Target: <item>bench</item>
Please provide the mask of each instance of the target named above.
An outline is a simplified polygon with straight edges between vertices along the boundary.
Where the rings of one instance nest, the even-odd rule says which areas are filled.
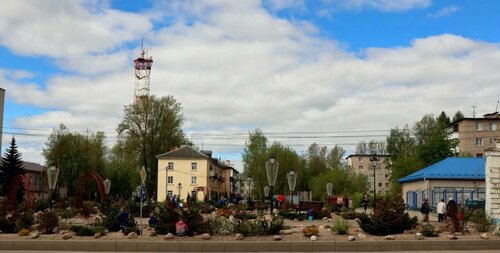
[[[323,207],[323,202],[321,201],[300,201],[299,206],[299,210],[303,211],[307,211],[307,210],[311,209],[314,211],[320,211]]]

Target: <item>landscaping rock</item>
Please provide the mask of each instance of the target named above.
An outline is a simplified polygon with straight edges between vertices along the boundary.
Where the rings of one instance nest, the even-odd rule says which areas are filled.
[[[312,235],[310,239],[312,240],[310,241],[317,241],[318,237],[317,239],[317,236],[313,235],[313,237]]]
[[[486,240],[490,238],[488,237],[487,233],[484,233],[480,235],[481,240],[482,239],[485,239]]]
[[[450,240],[457,240],[458,238],[456,235],[452,234],[451,234],[446,237]]]
[[[441,233],[441,228],[439,227],[435,227],[434,231],[438,233]]]
[[[323,220],[325,221],[329,218],[327,217],[323,217],[322,221]]]
[[[493,233],[493,235],[500,235],[500,225],[496,225],[495,229]]]
[[[155,231],[150,231],[149,234],[150,237],[154,237],[158,235],[157,234]]]
[[[291,230],[281,230],[279,233],[279,234],[284,235],[289,235],[293,234],[293,231]]]
[[[0,230],[0,234],[4,233],[2,232],[4,231]]]
[[[72,234],[70,233],[65,233],[62,238],[64,239],[62,240],[67,240],[72,238]]]
[[[366,239],[367,236],[365,234],[361,233],[359,233],[358,236],[359,239]]]
[[[233,215],[230,215],[228,219],[230,222],[235,222],[236,220]]]
[[[58,227],[56,227],[52,230],[53,234],[58,234],[60,230],[60,228]]]
[[[244,238],[243,234],[239,233],[237,233],[235,237],[236,240],[243,240]]]
[[[101,237],[102,237],[102,233],[100,232],[98,232],[94,234],[94,238],[97,239]]]
[[[133,239],[138,237],[136,236],[138,236],[136,232],[132,232],[128,234],[127,237],[129,239]]]
[[[319,229],[324,229],[325,227],[323,225],[319,225]]]
[[[39,238],[39,233],[40,235],[39,231],[35,231],[31,233],[31,238],[34,239]]]
[[[395,240],[395,237],[392,235],[388,235],[384,237],[386,240]]]
[[[454,232],[453,235],[458,236],[462,235],[462,233],[460,232]]]
[[[333,219],[329,218],[328,217],[327,222],[331,222],[332,220]]]
[[[174,235],[172,233],[168,233],[168,234],[164,236],[165,241],[166,240],[170,240],[174,238]]]
[[[210,234],[206,233],[202,234],[201,238],[202,236],[202,239],[207,240],[211,239]]]
[[[416,233],[415,235],[418,240],[423,240],[424,238],[423,234],[419,233]]]
[[[296,222],[300,221],[296,218],[292,221]]]
[[[222,230],[220,233],[221,235],[226,236],[230,235],[230,231],[226,230]]]
[[[347,237],[348,241],[354,241],[355,239],[355,237],[353,236],[349,236]]]
[[[282,239],[280,235],[274,235],[273,238],[274,241],[280,241]]]

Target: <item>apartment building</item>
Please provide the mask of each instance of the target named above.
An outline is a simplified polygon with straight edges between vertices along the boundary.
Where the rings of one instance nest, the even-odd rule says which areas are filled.
[[[25,171],[25,176],[29,177],[31,180],[32,187],[33,193],[36,199],[40,199],[48,196],[47,192],[48,192],[47,180],[45,172],[44,166],[41,165],[37,163],[27,162],[23,162],[23,167]]]
[[[390,172],[389,168],[390,160],[390,155],[375,155],[379,161],[377,166],[374,171],[373,165],[371,161],[372,155],[358,155],[354,154],[347,157],[347,163],[350,169],[357,173],[363,174],[367,176],[370,182],[369,194],[374,194],[374,181],[375,183],[377,193],[388,193],[390,190]]]
[[[224,196],[231,198],[232,194],[237,194],[239,190],[237,183],[239,173],[232,166],[229,162],[221,162],[220,159],[212,158],[212,151],[198,151],[188,146],[182,147],[157,156],[158,162],[158,187],[157,191],[158,195],[158,201],[163,201],[168,197],[175,195],[180,196],[181,199],[186,199],[188,195],[196,198],[201,201],[206,200],[217,200]]]
[[[451,138],[458,140],[458,144],[457,151],[462,155],[470,155],[474,157],[483,157],[485,154],[485,149],[491,148],[495,140],[500,140],[500,131],[498,127],[500,124],[500,115],[497,111],[493,113],[486,114],[481,118],[464,118],[452,123],[448,129],[451,134]]]

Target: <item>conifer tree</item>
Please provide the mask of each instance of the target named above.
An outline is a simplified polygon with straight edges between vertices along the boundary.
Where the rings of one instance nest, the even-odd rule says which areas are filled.
[[[14,177],[19,174],[24,174],[24,171],[21,152],[19,152],[16,143],[14,135],[11,140],[10,146],[6,151],[0,165],[0,195],[5,196],[9,189],[11,183]]]

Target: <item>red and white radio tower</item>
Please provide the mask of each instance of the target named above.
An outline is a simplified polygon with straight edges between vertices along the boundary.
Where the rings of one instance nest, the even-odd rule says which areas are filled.
[[[150,77],[151,67],[153,62],[152,57],[147,55],[147,51],[143,48],[143,42],[141,42],[141,57],[134,59],[135,79],[135,90],[134,94],[135,98],[135,102],[139,102],[142,99],[149,96],[150,86]]]

